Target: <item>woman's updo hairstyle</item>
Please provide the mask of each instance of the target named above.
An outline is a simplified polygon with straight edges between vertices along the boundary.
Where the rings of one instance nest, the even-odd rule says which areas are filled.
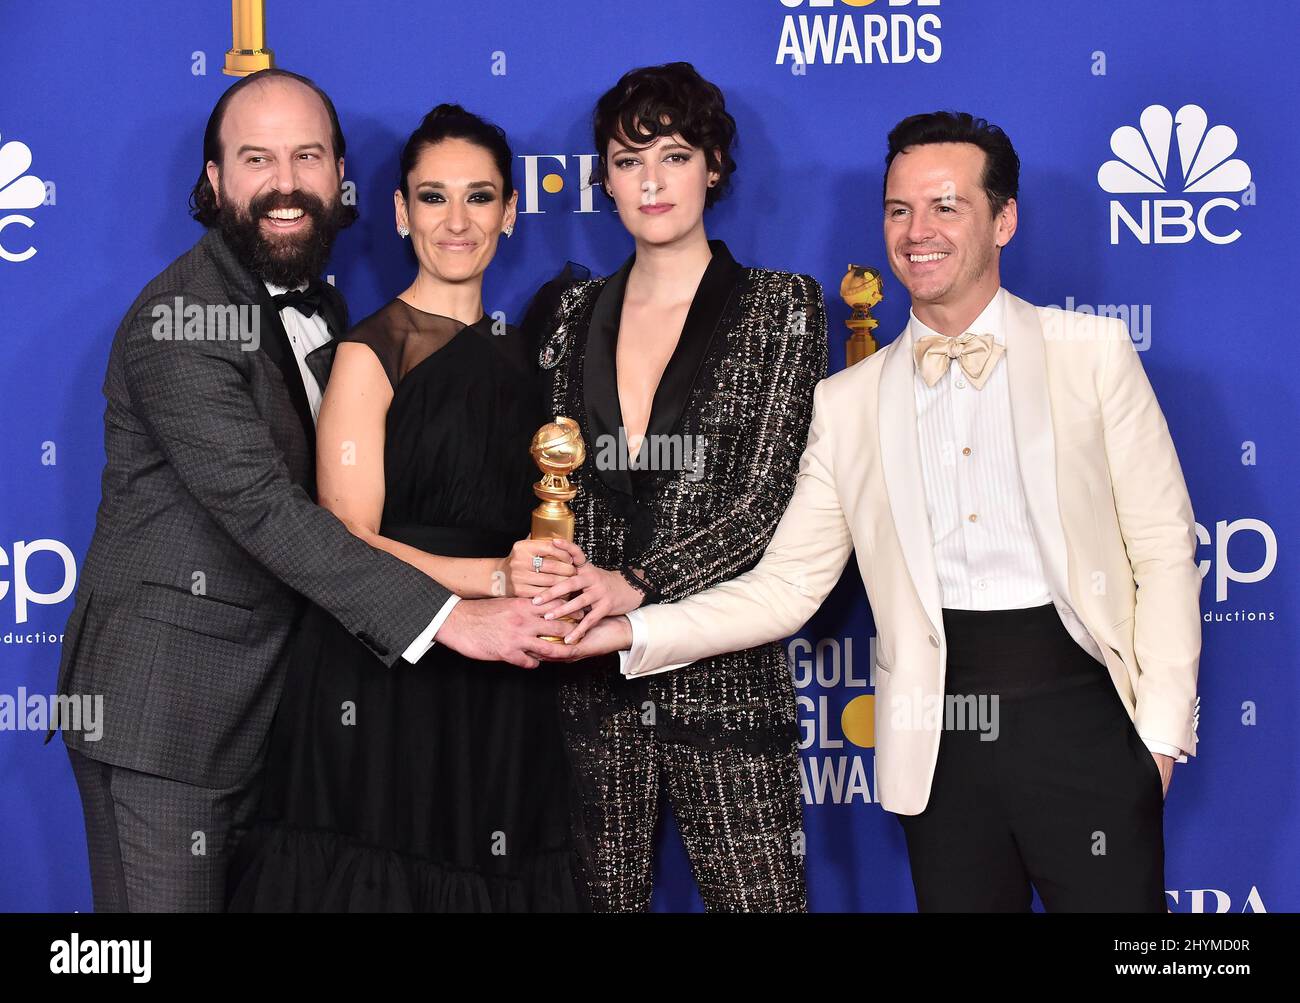
[[[448,139],[461,139],[481,147],[491,155],[502,178],[502,196],[507,201],[514,193],[512,174],[513,155],[504,131],[499,127],[466,110],[458,104],[441,103],[426,114],[418,128],[410,135],[401,152],[399,188],[404,198],[409,201],[408,178],[425,149]]]

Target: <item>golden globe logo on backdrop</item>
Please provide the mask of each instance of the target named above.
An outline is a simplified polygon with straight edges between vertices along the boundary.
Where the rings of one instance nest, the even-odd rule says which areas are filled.
[[[942,55],[941,18],[935,8],[941,7],[941,0],[778,0],[784,11],[775,64],[801,68],[811,64],[896,64],[917,61],[929,64],[938,62]],[[869,7],[875,8],[869,12],[861,10]]]
[[[868,641],[869,674],[862,674],[854,665],[854,637],[820,638],[815,643],[801,636],[787,641],[787,655],[795,686],[800,738],[802,794],[806,805],[874,803],[875,771],[875,683],[876,639],[873,635]]]
[[[1124,125],[1114,131],[1109,144],[1116,159],[1106,161],[1098,170],[1097,181],[1104,192],[1121,195],[1188,195],[1223,194],[1207,200],[1169,197],[1140,199],[1134,212],[1117,198],[1110,201],[1110,244],[1120,243],[1121,225],[1142,244],[1186,244],[1198,235],[1214,244],[1233,244],[1242,234],[1221,214],[1255,202],[1250,168],[1244,161],[1233,157],[1239,141],[1235,130],[1222,124],[1208,128],[1208,115],[1199,105],[1185,104],[1175,114],[1162,105],[1149,105],[1140,115],[1138,127]],[[1178,152],[1178,164],[1171,163],[1174,143]],[[1240,202],[1225,195],[1239,194]]]

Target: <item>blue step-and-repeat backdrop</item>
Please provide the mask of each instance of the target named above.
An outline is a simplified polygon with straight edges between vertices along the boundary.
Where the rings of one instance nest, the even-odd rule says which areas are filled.
[[[652,3],[500,0],[267,0],[267,41],[279,65],[312,76],[335,98],[348,140],[347,171],[363,218],[342,236],[329,272],[361,318],[408,284],[413,263],[394,232],[391,202],[400,143],[433,104],[453,100],[503,125],[514,145],[522,216],[489,272],[484,305],[516,319],[532,289],[569,258],[608,273],[632,250],[617,217],[583,184],[593,155],[588,119],[594,99],[630,67],[686,59],[723,89],[740,131],[734,192],[706,220],[742,263],[815,273],[827,293],[833,370],[843,366],[848,309],[837,293],[849,262],[880,266],[887,276],[879,338],[891,341],[907,318],[907,296],[886,270],[880,206],[885,134],[904,115],[943,108],[969,110],[1005,127],[1024,161],[1019,232],[1003,258],[1004,285],[1034,302],[1125,316],[1172,428],[1198,518],[1204,627],[1198,757],[1176,768],[1166,808],[1166,887],[1173,912],[1300,910],[1295,566],[1297,390],[1296,229],[1297,99],[1296,14],[1291,4],[1245,0],[659,0]],[[232,36],[232,5],[221,0],[150,0],[128,3],[3,0],[0,5],[0,881],[0,910],[90,910],[91,901],[80,803],[62,742],[43,745],[41,709],[55,685],[60,638],[93,524],[103,460],[101,383],[113,330],[142,285],[201,235],[185,204],[201,163],[202,127],[230,79],[220,71]],[[789,646],[800,706],[811,906],[818,910],[914,910],[901,826],[877,804],[871,729],[871,617],[853,564],[830,601]],[[684,853],[670,821],[664,827],[655,909],[700,908]]]

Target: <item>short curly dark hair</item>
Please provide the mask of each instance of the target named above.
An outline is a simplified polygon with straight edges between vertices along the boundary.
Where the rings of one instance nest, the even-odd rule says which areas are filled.
[[[597,101],[592,120],[597,160],[590,177],[590,184],[603,187],[608,175],[606,153],[610,141],[621,136],[637,145],[649,145],[661,137],[679,133],[686,142],[704,152],[708,169],[719,174],[718,182],[705,191],[705,208],[710,207],[726,194],[737,165],[730,152],[736,144],[736,122],[726,108],[722,91],[699,74],[692,64],[680,61],[630,70]]]

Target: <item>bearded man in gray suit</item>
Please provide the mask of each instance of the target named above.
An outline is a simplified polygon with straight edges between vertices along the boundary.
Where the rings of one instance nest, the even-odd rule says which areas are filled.
[[[96,524],[65,635],[59,670],[60,694],[103,696],[102,735],[63,731],[83,803],[96,911],[220,911],[228,855],[257,807],[265,743],[280,696],[290,633],[307,600],[324,607],[375,653],[377,672],[403,658],[414,663],[435,642],[472,657],[534,667],[555,629],[526,598],[460,600],[414,567],[357,539],[335,516],[315,503],[315,422],[336,339],[348,326],[342,296],[319,279],[336,235],[356,214],[341,198],[345,145],[334,106],[311,80],[282,70],[266,70],[232,84],[212,111],[204,141],[204,164],[191,199],[194,217],[209,228],[200,241],[146,286],[115,333],[104,386],[106,463]]]

